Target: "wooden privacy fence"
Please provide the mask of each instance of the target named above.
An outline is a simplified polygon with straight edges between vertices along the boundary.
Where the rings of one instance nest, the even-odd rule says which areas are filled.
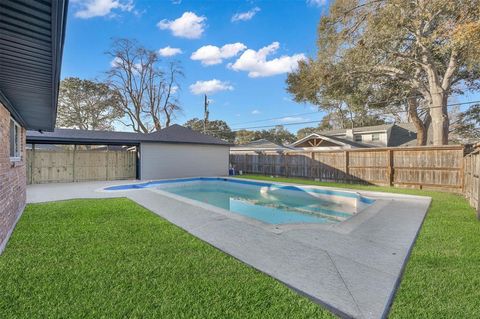
[[[96,150],[33,150],[27,150],[27,184],[33,184],[63,182],[109,180],[132,179],[136,178],[136,167],[137,153],[133,151],[104,150],[100,151]]]
[[[470,205],[476,208],[477,214],[477,218],[480,218],[480,144],[477,144],[473,152],[467,154],[464,158],[464,168],[465,172],[464,183],[464,193],[465,197],[469,200]]]
[[[456,192],[462,192],[464,172],[463,145],[430,147],[378,148],[310,152],[302,151],[294,151],[281,154],[272,153],[252,154],[230,154],[230,164],[238,170],[248,173],[292,177],[308,178],[326,181],[353,183],[367,183],[372,184],[424,188],[439,188]]]

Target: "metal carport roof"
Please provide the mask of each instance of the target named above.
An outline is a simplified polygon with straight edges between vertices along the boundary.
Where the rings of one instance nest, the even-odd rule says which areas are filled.
[[[27,131],[26,143],[49,144],[82,144],[137,145],[143,142],[158,143],[200,144],[211,145],[218,145],[229,146],[230,143],[209,135],[200,133],[176,124],[174,124],[157,132],[148,134],[144,133],[107,131],[69,129],[56,129],[52,132]]]

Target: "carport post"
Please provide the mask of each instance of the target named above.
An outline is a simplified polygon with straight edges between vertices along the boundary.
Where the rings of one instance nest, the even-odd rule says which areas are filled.
[[[35,144],[32,143],[32,149],[30,163],[30,184],[33,184],[34,180],[35,157]]]
[[[73,152],[72,167],[72,182],[75,182],[75,164],[76,150],[77,146],[78,145],[74,144]]]
[[[108,170],[109,171],[108,167],[109,159],[109,145],[106,145],[106,179],[108,182],[109,178],[109,174]]]
[[[136,154],[137,152],[136,161],[136,179],[141,179],[141,144],[138,144],[136,148]]]

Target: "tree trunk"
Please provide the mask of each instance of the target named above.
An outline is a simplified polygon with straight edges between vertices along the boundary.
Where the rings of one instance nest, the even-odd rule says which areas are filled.
[[[418,100],[415,98],[409,98],[407,99],[408,109],[408,114],[410,118],[414,124],[417,131],[417,145],[420,146],[425,146],[427,142],[427,132],[428,128],[420,118],[417,111],[418,107]]]
[[[432,92],[432,96],[430,108],[430,112],[432,123],[433,145],[448,145],[449,122],[447,108],[447,97],[446,93],[442,92],[441,88],[435,93]]]
[[[165,127],[169,127],[171,122],[171,115],[167,112],[165,112],[166,116]]]

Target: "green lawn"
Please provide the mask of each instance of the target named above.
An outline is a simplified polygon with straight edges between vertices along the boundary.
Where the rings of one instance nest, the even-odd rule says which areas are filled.
[[[330,318],[330,314],[307,299],[298,295],[275,280],[253,269],[217,250],[127,199],[100,199],[96,200],[77,200],[28,205],[4,253],[0,258],[0,318],[109,318],[113,317],[188,318]],[[413,252],[391,312],[391,318],[480,318],[480,223],[476,221],[474,211],[461,196],[445,193],[344,184],[321,183],[297,179],[275,178],[280,181],[431,196],[433,202]],[[273,180],[262,176],[242,176],[247,178]]]
[[[274,178],[253,175],[241,177],[246,178],[283,182],[289,182],[365,190],[429,196],[433,198],[432,204],[415,245],[405,271],[401,285],[398,291],[389,318],[480,318],[480,222],[476,219],[474,211],[463,197],[453,194],[438,192],[396,188],[320,182],[315,182],[308,180],[285,178]]]
[[[205,318],[332,318],[329,313],[307,299],[298,295],[280,283],[212,247],[127,199],[99,199],[95,200],[75,200],[32,205],[28,205],[5,251],[0,257],[0,318]]]

